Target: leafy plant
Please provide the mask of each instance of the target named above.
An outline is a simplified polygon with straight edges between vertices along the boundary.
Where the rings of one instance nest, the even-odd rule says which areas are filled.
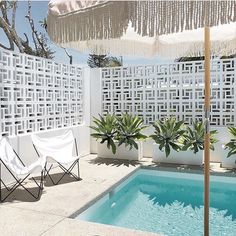
[[[235,154],[236,154],[236,128],[234,127],[228,127],[229,134],[230,133],[233,137],[234,138],[230,139],[230,143],[229,141],[225,146],[225,149],[229,149],[229,151],[227,155],[227,157],[229,157]]]
[[[141,140],[147,138],[147,136],[143,135],[141,132],[142,130],[146,128],[146,126],[143,126],[143,120],[137,116],[133,116],[126,113],[127,114],[123,114],[122,117],[118,118],[117,117],[118,121],[117,140],[119,141],[118,146],[125,144],[126,147],[129,146],[131,150],[134,146],[134,148],[138,149],[138,145],[136,141],[139,140]]]
[[[115,154],[116,152],[116,142],[118,142],[118,146],[125,144],[126,147],[129,146],[131,150],[134,146],[134,148],[138,149],[138,145],[136,141],[141,140],[147,137],[140,132],[147,127],[142,125],[143,120],[137,116],[133,116],[128,114],[123,114],[122,117],[118,117],[115,115],[106,114],[108,115],[104,116],[99,115],[99,119],[94,117],[93,121],[95,125],[89,127],[96,132],[91,134],[91,136],[102,141],[99,143],[103,143],[107,142],[107,148],[112,149],[112,153]]]
[[[204,123],[202,122],[196,122],[193,124],[193,128],[187,127],[187,131],[183,136],[183,146],[182,150],[185,151],[189,149],[194,151],[195,154],[201,150],[204,150],[204,136],[205,132]],[[215,135],[217,132],[217,130],[212,130],[214,131],[210,131],[210,149],[213,150],[214,150],[214,145],[217,141],[216,137],[215,139]]]
[[[171,151],[172,148],[176,151],[182,150],[181,149],[180,138],[182,137],[185,132],[184,127],[184,121],[178,121],[173,117],[169,117],[171,118],[167,118],[162,121],[160,120],[156,121],[154,125],[153,126],[155,129],[154,135],[149,136],[158,144],[159,144],[159,148],[161,151],[165,150],[166,157],[168,157]]]
[[[117,134],[117,118],[113,113],[112,115],[108,114],[107,115],[103,117],[104,116],[99,115],[99,119],[94,117],[93,116],[93,121],[95,125],[96,126],[90,126],[91,129],[95,131],[95,133],[92,133],[91,136],[97,139],[101,140],[100,144],[101,143],[103,143],[107,142],[107,148],[109,149],[111,148],[112,149],[112,153],[115,154],[116,152],[116,146],[114,142],[116,134]]]

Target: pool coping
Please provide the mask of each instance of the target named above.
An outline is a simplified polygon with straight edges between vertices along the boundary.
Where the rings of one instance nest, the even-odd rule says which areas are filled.
[[[201,166],[180,165],[176,164],[171,164],[171,166],[154,166],[141,166],[142,169],[158,170],[163,171],[179,172],[190,173],[200,174],[204,174],[204,168]],[[224,172],[215,170],[210,170],[210,175],[213,176],[219,176],[232,177],[236,177],[236,169],[230,169],[232,170],[228,170],[228,172]]]

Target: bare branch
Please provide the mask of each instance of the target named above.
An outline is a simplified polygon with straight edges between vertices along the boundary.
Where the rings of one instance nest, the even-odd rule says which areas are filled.
[[[3,17],[0,17],[0,26],[4,31],[9,41],[11,51],[12,50],[14,50],[14,42],[19,49],[19,51],[23,53],[24,51],[24,49],[21,43],[20,37],[17,34],[14,28],[12,28],[8,19],[7,13],[7,9],[8,10],[13,7],[13,8],[17,6],[15,5],[14,7],[15,1],[12,4],[11,2],[10,8],[7,8],[7,1],[1,1],[0,3],[0,7],[2,14]]]
[[[13,39],[16,45],[19,49],[19,50],[22,54],[24,51],[23,45],[22,45],[20,37],[18,36],[15,30],[16,29],[11,29],[11,33],[13,37]]]
[[[5,47],[5,49],[14,50],[14,42],[11,36],[10,28],[6,22],[0,17],[0,29],[1,27],[4,31],[8,39],[10,47],[9,45],[9,47],[8,49],[5,45],[4,47],[2,45],[3,49]]]
[[[5,20],[8,25],[10,25],[10,23],[8,19],[7,12],[7,2],[5,1],[0,1],[0,7],[2,14],[3,19]]]
[[[28,37],[26,33],[24,33],[24,35],[26,39],[27,40],[23,43],[29,45],[29,41]]]
[[[35,29],[34,22],[31,15],[31,2],[32,1],[28,0],[28,15],[26,17],[28,20],[31,27],[32,32],[32,36],[35,46],[37,52],[38,48],[37,43],[38,42],[38,44],[39,44],[41,48],[44,53],[45,57],[47,57],[46,52],[46,50],[43,43],[38,34],[37,30]],[[37,39],[37,42],[36,41]]]
[[[2,47],[4,49],[8,50],[12,50],[11,47],[10,45],[10,47],[6,47],[6,46],[0,43],[0,47]]]
[[[28,19],[31,29],[32,37],[35,47],[30,46],[29,40],[27,35],[25,33],[26,41],[17,34],[16,27],[16,16],[17,10],[18,0],[4,1],[0,0],[0,27],[4,32],[9,42],[9,46],[2,42],[0,43],[0,47],[10,50],[13,50],[16,45],[21,53],[26,53],[31,55],[35,55],[47,58],[53,58],[53,52],[47,45],[47,39],[44,34],[38,33],[34,25],[34,22],[31,15],[31,1],[28,0],[28,15],[25,17]]]
[[[69,58],[70,65],[71,64],[73,64],[73,56],[69,54],[66,48],[62,47],[64,50],[66,54]]]
[[[38,51],[38,48],[36,40],[34,34],[35,34],[34,31],[35,30],[34,27],[33,21],[31,15],[31,2],[28,0],[28,15],[24,16],[28,19],[31,29],[32,29],[32,37],[34,44],[36,52]]]
[[[15,29],[15,21],[16,15],[17,1],[13,1],[12,17],[12,28]]]

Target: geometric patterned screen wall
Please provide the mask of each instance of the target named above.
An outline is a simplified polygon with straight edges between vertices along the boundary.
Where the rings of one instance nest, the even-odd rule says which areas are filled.
[[[15,135],[38,131],[67,127],[77,125],[83,123],[83,72],[80,67],[62,64],[36,57],[4,50],[0,50],[0,109],[1,113],[0,122],[0,133],[3,135]]]
[[[175,116],[180,120],[184,120],[189,124],[196,120],[202,120],[204,115],[204,61],[196,61],[194,62],[181,62],[144,66],[135,66],[115,68],[104,68],[101,72],[102,102],[102,114],[113,113],[120,114],[126,111],[130,113],[135,114],[143,118],[146,124],[152,124],[155,120],[170,116]],[[236,59],[227,59],[223,60],[213,60],[211,64],[211,92],[211,125],[216,126],[236,125],[236,112],[235,108],[236,98],[236,85],[235,81],[236,75]]]

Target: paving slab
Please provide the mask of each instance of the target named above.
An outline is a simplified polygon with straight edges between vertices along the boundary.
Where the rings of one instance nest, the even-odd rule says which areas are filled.
[[[40,212],[22,209],[18,209],[7,206],[0,206],[0,235],[5,236],[36,236],[41,234],[65,218],[62,217],[56,216],[55,215],[45,214]]]
[[[54,235],[61,236],[76,236],[74,235],[83,236],[158,236],[158,234],[151,233],[134,230],[132,230],[124,228],[116,227],[108,225],[104,225],[100,224],[87,222],[78,220],[70,219],[65,219],[58,224],[53,227],[42,235],[45,236],[50,236]]]

